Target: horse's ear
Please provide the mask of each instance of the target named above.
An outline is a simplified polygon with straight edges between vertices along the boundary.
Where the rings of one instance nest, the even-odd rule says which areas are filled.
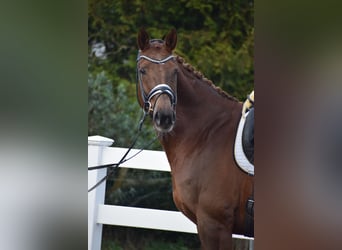
[[[175,29],[174,28],[166,35],[164,40],[165,40],[166,47],[170,52],[175,49],[177,42],[177,34]]]
[[[148,48],[149,46],[149,36],[145,29],[143,28],[141,28],[138,34],[138,42],[137,40],[139,48],[142,51]]]

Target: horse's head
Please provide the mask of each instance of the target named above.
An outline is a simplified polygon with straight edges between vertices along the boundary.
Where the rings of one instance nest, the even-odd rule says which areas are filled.
[[[150,39],[148,33],[143,29],[141,29],[138,35],[138,44],[140,49],[137,60],[137,75],[138,81],[137,88],[137,92],[139,103],[146,113],[152,115],[154,125],[157,131],[163,133],[170,132],[173,128],[176,119],[175,110],[177,99],[177,65],[172,54],[173,49],[176,47],[177,39],[176,31],[173,29],[166,35],[164,40]]]

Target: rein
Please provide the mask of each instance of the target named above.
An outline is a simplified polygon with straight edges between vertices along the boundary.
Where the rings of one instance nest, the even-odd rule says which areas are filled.
[[[175,108],[177,102],[177,98],[176,95],[169,85],[161,83],[161,84],[156,85],[146,96],[146,94],[143,89],[143,83],[141,78],[141,74],[139,74],[138,66],[137,68],[137,79],[144,104],[143,103],[143,108],[144,112],[148,114],[152,113],[154,108],[150,102],[153,97],[157,95],[159,96],[163,94],[167,94],[170,99],[173,108]],[[144,59],[150,62],[157,64],[163,64],[172,59],[176,56],[172,55],[160,60],[154,59],[144,55],[140,55],[140,53],[138,53],[137,62],[138,62],[142,59]]]
[[[138,133],[136,135],[132,143],[118,163],[113,163],[101,165],[90,167],[88,167],[88,171],[98,169],[107,168],[111,170],[115,169],[125,162],[131,159],[143,151],[144,149],[153,144],[158,137],[155,138],[147,144],[140,150],[132,156],[126,159],[127,156],[136,143],[139,136],[141,134],[142,126],[147,115],[154,111],[151,103],[151,99],[155,96],[159,96],[165,93],[169,98],[174,109],[177,102],[177,98],[174,92],[171,87],[166,84],[159,84],[156,86],[146,95],[143,89],[143,85],[142,80],[137,67],[137,75],[138,81],[140,88],[142,97],[144,102],[143,109],[144,113],[142,118],[139,123]],[[163,64],[168,61],[174,58],[176,56],[172,55],[160,60],[155,59],[142,55],[138,54],[137,61],[138,63],[142,58],[156,64]],[[111,171],[99,181],[92,187],[87,191],[90,192],[97,187],[109,177],[113,172]]]
[[[88,167],[88,171],[93,170],[105,168],[111,168],[110,170],[116,169],[118,167],[123,163],[133,158],[143,151],[143,150],[151,145],[155,142],[158,137],[155,138],[147,144],[145,146],[132,156],[126,159],[127,156],[136,143],[139,136],[141,134],[142,128],[143,123],[146,117],[146,113],[145,112],[142,118],[139,123],[138,133],[136,135],[132,143],[118,163],[114,163],[99,165],[98,166]],[[87,191],[90,192],[100,185],[103,182],[114,172],[112,171],[108,173],[99,181],[92,187]]]

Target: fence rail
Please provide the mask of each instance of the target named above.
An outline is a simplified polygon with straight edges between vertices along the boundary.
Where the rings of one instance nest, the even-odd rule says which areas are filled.
[[[102,224],[162,230],[190,233],[197,233],[196,225],[192,222],[180,212],[163,210],[130,207],[109,205],[104,205],[105,189],[105,181],[94,190],[88,193],[88,250],[101,250]],[[110,147],[114,141],[105,137],[97,136],[90,136],[88,139],[88,167],[104,164],[115,163],[119,162],[127,149],[115,147]],[[149,170],[170,171],[170,169],[165,153],[160,151],[143,150],[143,152],[130,160],[124,163],[119,167]],[[106,169],[88,171],[88,189],[94,185],[102,178],[106,175]],[[251,238],[234,234],[232,237],[249,240],[254,240]],[[133,148],[130,155],[133,155],[139,151]]]

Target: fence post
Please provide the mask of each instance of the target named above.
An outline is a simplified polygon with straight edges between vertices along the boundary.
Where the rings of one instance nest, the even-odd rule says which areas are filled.
[[[95,189],[88,193],[88,250],[101,250],[102,228],[102,224],[96,223],[98,211],[98,204],[104,204],[105,192],[105,182],[104,182]],[[114,140],[105,137],[99,136],[88,136],[88,167],[102,164],[103,149],[112,145]],[[88,190],[93,186],[101,179],[106,175],[108,169],[100,169],[98,170],[94,170],[88,171]]]

